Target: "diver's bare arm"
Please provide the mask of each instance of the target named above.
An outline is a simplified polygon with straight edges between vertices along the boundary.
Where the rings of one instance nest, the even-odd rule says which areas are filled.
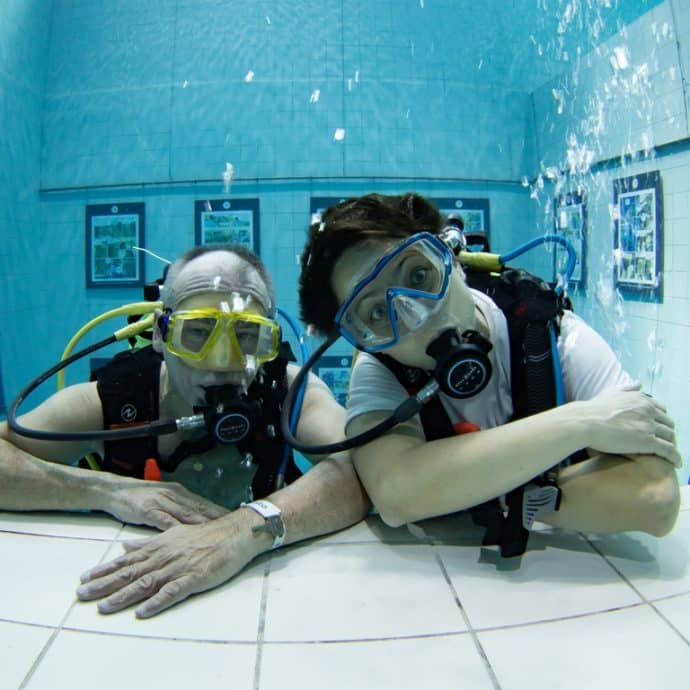
[[[103,493],[102,485],[110,475],[92,473],[87,470],[57,464],[37,458],[0,437],[0,509],[16,511],[49,510],[80,510],[100,507]]]
[[[678,465],[680,458],[673,442],[672,422],[658,403],[638,392],[612,390],[603,393],[591,400],[575,402],[496,428],[430,442],[425,441],[418,426],[409,423],[397,427],[387,435],[353,451],[358,473],[375,506],[388,524],[394,525],[462,510],[504,493],[536,476],[580,448],[593,447],[601,452],[619,454],[645,453],[648,457],[654,455]],[[355,419],[348,429],[349,436],[370,427],[384,415],[374,413]]]
[[[674,525],[679,511],[680,495],[677,475],[672,465],[662,458],[632,455],[628,456],[600,454],[581,463],[565,468],[559,474],[558,482],[563,494],[559,511],[540,515],[539,520],[554,526],[589,532],[603,533],[636,530],[659,536],[667,534]]]
[[[7,510],[70,510],[100,508],[101,494],[98,487],[108,480],[109,475],[97,476],[88,471],[55,463],[71,463],[88,453],[100,451],[101,445],[85,442],[39,440],[15,434],[4,421],[0,426],[0,507]],[[79,431],[102,428],[102,418],[95,384],[78,384],[56,393],[35,409],[20,417],[19,421],[23,426],[44,431]]]
[[[181,525],[151,539],[124,545],[128,552],[83,574],[78,596],[85,600],[102,599],[98,609],[103,613],[110,613],[140,602],[135,614],[142,617],[150,617],[195,593],[212,588],[231,578],[257,555],[271,548],[274,537],[265,531],[252,529],[264,526],[264,519],[251,509],[237,509],[230,514],[202,525]],[[369,502],[347,454],[325,458],[299,480],[267,497],[281,509],[286,531],[285,543],[292,543],[347,527],[365,516]],[[326,389],[311,385],[307,392],[297,434],[309,444],[331,443],[342,439],[344,412]]]
[[[348,452],[342,452],[320,460],[312,457],[317,463],[309,472],[288,487],[272,495],[269,499],[281,508],[286,526],[286,543],[291,543],[344,528],[362,519],[368,512],[370,503],[356,473]],[[306,393],[297,433],[300,440],[311,445],[335,443],[343,439],[345,416],[345,411],[335,400],[326,385],[314,376],[310,376],[310,384]]]
[[[79,432],[103,429],[102,407],[95,382],[76,384],[63,389],[54,394],[37,407],[20,416],[18,422],[23,426],[34,430],[52,432]],[[5,439],[17,447],[38,458],[64,464],[72,464],[89,453],[102,453],[102,443],[95,441],[70,441],[37,439],[17,434],[10,429],[6,421],[0,424],[0,439]]]
[[[0,423],[0,508],[8,510],[102,510],[123,521],[134,524],[145,524],[162,530],[181,523],[199,523],[225,515],[226,510],[172,482],[151,482],[104,472],[86,470],[55,463],[72,463],[90,452],[102,453],[102,444],[94,441],[62,441],[38,440],[18,435],[9,430],[6,423]],[[101,429],[103,424],[100,400],[94,383],[74,385],[55,394],[41,405],[20,418],[20,423],[28,428],[49,431],[83,431]]]

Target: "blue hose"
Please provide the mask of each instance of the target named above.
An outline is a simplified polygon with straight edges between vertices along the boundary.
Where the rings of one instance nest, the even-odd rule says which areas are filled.
[[[504,265],[509,261],[521,255],[535,246],[549,242],[562,245],[568,253],[568,258],[563,277],[563,283],[555,288],[556,294],[561,294],[571,277],[575,267],[576,261],[576,255],[575,250],[569,240],[562,236],[553,234],[547,234],[540,237],[535,238],[519,246],[515,249],[511,251],[499,256],[499,262]]]
[[[289,325],[293,331],[299,344],[301,357],[300,366],[302,366],[309,357],[309,353],[304,340],[302,332],[296,320],[281,308],[277,308],[276,311]],[[292,410],[290,420],[290,429],[294,436],[296,429],[298,423],[307,384],[308,377],[305,377],[295,399],[295,403]],[[278,476],[280,480],[284,479],[290,455],[290,446],[284,442],[283,452]]]
[[[560,295],[566,287],[575,267],[576,259],[575,251],[572,245],[566,238],[559,235],[548,234],[529,241],[509,252],[500,256],[499,261],[502,265],[538,245],[548,242],[559,244],[568,251],[568,259],[565,269],[562,283],[555,288],[556,294]],[[562,405],[565,399],[561,365],[557,345],[557,340],[554,322],[549,322],[549,332],[555,383],[555,390],[556,406]]]

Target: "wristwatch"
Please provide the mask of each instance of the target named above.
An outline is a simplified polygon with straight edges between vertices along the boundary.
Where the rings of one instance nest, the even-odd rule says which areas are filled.
[[[274,539],[271,549],[275,549],[281,546],[284,542],[286,534],[285,526],[280,509],[272,503],[266,500],[258,500],[248,503],[241,503],[240,507],[250,508],[266,519],[264,524],[252,527],[252,532],[265,531],[273,535]]]

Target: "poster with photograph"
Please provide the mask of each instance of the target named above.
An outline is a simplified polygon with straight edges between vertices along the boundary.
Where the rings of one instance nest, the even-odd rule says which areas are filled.
[[[569,281],[570,286],[584,286],[586,277],[586,207],[583,195],[578,192],[567,192],[557,197],[554,206],[554,228],[555,234],[560,235],[569,241],[575,251],[576,263]],[[554,279],[565,274],[568,258],[568,252],[565,247],[556,244],[554,254]]]
[[[7,409],[5,401],[4,392],[4,387],[2,375],[2,366],[0,361],[0,420],[4,420],[6,416]]]
[[[207,199],[195,201],[195,241],[196,245],[221,244],[241,244],[259,255],[260,251],[259,242],[260,235],[259,228],[259,199]]]
[[[348,197],[312,197],[310,200],[310,224],[320,221],[323,211],[330,206],[337,204],[345,200]]]
[[[660,174],[656,171],[614,180],[614,202],[613,209],[614,231],[614,281],[623,296],[630,299],[659,302],[663,301],[663,205]]]
[[[464,227],[463,230],[468,244],[467,251],[490,251],[490,226],[489,199],[483,198],[430,198],[444,216],[461,218]]]
[[[345,408],[348,396],[351,365],[352,359],[348,356],[322,356],[318,361],[315,367],[315,372],[329,387],[337,401]]]
[[[144,202],[87,205],[85,214],[86,236],[86,279],[87,287],[117,287],[140,286],[144,284],[144,252],[138,250],[144,247],[144,219],[145,207]]]

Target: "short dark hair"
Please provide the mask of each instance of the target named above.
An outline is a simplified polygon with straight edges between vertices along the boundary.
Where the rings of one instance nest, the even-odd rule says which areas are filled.
[[[328,334],[334,330],[334,320],[339,304],[331,285],[333,266],[345,250],[365,240],[403,239],[422,231],[440,234],[442,226],[442,216],[434,205],[427,199],[415,193],[407,193],[402,195],[371,194],[346,200],[326,209],[322,215],[321,221],[311,224],[301,259],[301,274],[299,280],[300,315],[303,321],[317,328],[320,332]]]

